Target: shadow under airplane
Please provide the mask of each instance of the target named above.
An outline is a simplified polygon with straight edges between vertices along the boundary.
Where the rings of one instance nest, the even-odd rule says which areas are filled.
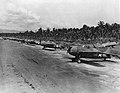
[[[49,48],[45,48],[47,49],[44,49],[45,50],[52,51],[56,51],[54,50]],[[43,49],[42,49],[42,50],[43,50]]]
[[[100,63],[97,62],[105,62],[118,63],[117,61],[107,60],[106,61],[102,60],[81,60],[81,63],[92,65],[98,67],[105,67],[105,65],[101,65]],[[68,63],[73,63],[77,61],[75,61],[65,61]],[[75,59],[73,58],[67,58],[73,60]]]

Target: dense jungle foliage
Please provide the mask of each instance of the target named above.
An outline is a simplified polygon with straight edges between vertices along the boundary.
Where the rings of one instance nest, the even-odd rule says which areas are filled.
[[[107,23],[104,23],[104,21],[99,21],[101,22],[98,22],[97,26],[91,26],[91,27],[87,25],[83,25],[83,27],[81,28],[61,28],[57,29],[55,28],[51,29],[47,28],[45,31],[45,29],[39,28],[36,32],[32,31],[28,31],[17,33],[1,33],[0,35],[3,36],[11,37],[24,38],[28,39],[45,40],[52,40],[65,41],[69,41],[73,42],[71,41],[77,42],[78,40],[78,42],[82,41],[86,42],[84,41],[96,41],[105,40],[103,41],[108,40],[119,40],[120,38],[120,24],[115,23],[111,24]]]

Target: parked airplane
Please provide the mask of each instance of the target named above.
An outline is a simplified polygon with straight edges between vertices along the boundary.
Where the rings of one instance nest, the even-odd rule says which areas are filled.
[[[74,47],[69,47],[67,51],[69,54],[75,56],[75,58],[71,61],[77,61],[79,64],[81,62],[82,58],[98,59],[101,59],[106,60],[107,58],[111,58],[113,56],[117,56],[118,58],[118,55],[111,54],[110,51],[111,47],[108,47],[106,51],[102,52],[96,49],[97,48],[88,47],[76,46],[72,46]]]
[[[62,47],[57,44],[53,42],[45,42],[40,44],[42,45],[40,46],[43,46],[43,49],[50,48],[54,48],[55,50],[58,49],[62,49]]]
[[[33,45],[37,45],[37,43],[33,40],[26,40],[26,44]]]
[[[109,42],[105,43],[101,43],[103,44],[98,43],[93,46],[95,47],[113,47],[118,45],[120,43],[118,42]]]

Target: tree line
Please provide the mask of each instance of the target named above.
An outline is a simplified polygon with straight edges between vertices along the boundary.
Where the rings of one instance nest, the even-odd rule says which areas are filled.
[[[42,40],[53,40],[70,41],[96,41],[108,39],[111,40],[119,40],[120,38],[120,24],[115,23],[111,24],[107,23],[104,23],[104,21],[99,21],[97,25],[98,26],[91,26],[91,27],[87,25],[83,25],[83,27],[81,28],[61,28],[55,29],[57,28],[49,29],[50,28],[45,29],[39,28],[36,32],[32,31],[28,31],[16,33],[1,33],[0,36],[14,37],[21,38],[31,39]]]

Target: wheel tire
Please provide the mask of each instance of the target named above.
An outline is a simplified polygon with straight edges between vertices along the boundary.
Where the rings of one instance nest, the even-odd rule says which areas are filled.
[[[81,61],[82,60],[78,59],[77,63],[81,63]]]
[[[76,56],[76,59],[77,63],[81,63],[80,56],[81,58],[81,55],[77,55],[79,56]]]
[[[44,50],[45,48],[46,47],[41,48]]]

